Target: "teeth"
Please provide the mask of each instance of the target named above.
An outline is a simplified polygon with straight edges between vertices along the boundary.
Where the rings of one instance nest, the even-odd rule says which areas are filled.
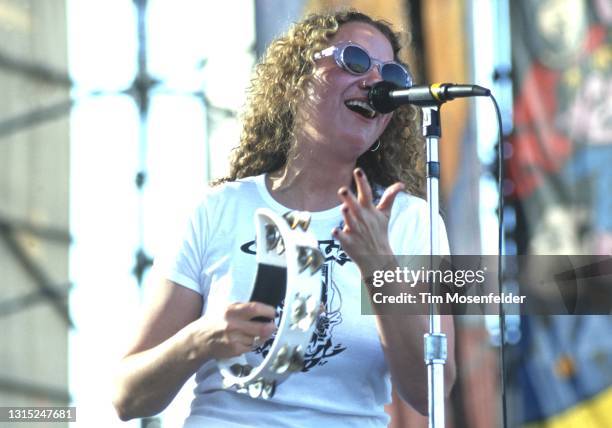
[[[366,102],[362,100],[349,100],[344,103],[348,108],[360,114],[365,117],[372,119],[376,116],[376,111],[372,109],[372,107]]]

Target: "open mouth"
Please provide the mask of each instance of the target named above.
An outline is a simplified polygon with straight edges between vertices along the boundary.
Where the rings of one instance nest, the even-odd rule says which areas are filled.
[[[352,99],[354,100],[349,100],[345,101],[345,105],[351,110],[359,114],[368,119],[372,119],[376,116],[376,112],[366,101],[362,100]]]

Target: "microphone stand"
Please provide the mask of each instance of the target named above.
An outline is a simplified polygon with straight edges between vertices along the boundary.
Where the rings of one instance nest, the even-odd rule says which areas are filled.
[[[428,375],[428,411],[429,417],[428,428],[443,428],[445,424],[444,379],[444,367],[447,357],[447,339],[445,334],[441,332],[441,319],[438,303],[434,303],[434,298],[429,299],[429,332],[424,335],[424,357]],[[441,130],[439,105],[422,107],[422,131],[426,140],[427,162],[427,201],[428,205],[430,233],[429,237],[430,243],[430,268],[433,269],[434,256],[439,256],[440,249],[439,242],[439,185],[440,169],[438,151],[438,145],[441,134]],[[435,280],[429,284],[430,297],[437,296],[438,287]]]

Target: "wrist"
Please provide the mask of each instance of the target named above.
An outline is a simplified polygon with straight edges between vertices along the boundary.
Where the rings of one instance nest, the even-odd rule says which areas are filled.
[[[198,328],[194,328],[195,324],[194,322],[180,332],[180,346],[183,351],[183,357],[187,363],[194,363],[199,366],[211,358],[206,348],[203,344],[206,342],[202,336],[202,331]]]
[[[370,258],[366,261],[360,266],[360,271],[362,279],[367,283],[371,280],[375,273],[376,272],[381,271],[394,270],[398,265],[397,260],[393,254],[388,254],[384,255],[377,255]]]

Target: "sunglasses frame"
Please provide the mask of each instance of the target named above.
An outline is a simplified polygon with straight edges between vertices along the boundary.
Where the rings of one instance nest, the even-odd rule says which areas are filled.
[[[314,60],[318,60],[326,57],[333,56],[337,65],[342,69],[353,75],[363,75],[369,72],[374,66],[378,67],[379,72],[382,78],[382,70],[385,65],[395,65],[400,67],[406,74],[406,83],[401,87],[407,88],[413,85],[413,79],[411,73],[405,66],[396,61],[383,62],[371,56],[366,49],[356,43],[351,41],[347,41],[329,47],[314,55]],[[368,69],[361,73],[351,70],[346,63],[344,59],[344,52],[347,47],[355,47],[362,50],[369,59],[370,64]]]

